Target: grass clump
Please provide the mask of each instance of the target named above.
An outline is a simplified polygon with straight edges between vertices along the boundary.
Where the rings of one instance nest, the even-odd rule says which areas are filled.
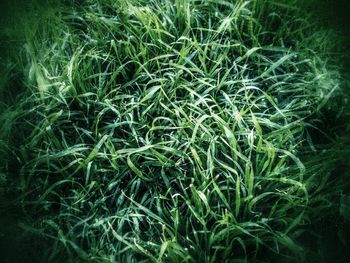
[[[256,1],[223,1],[87,0],[73,5],[63,4],[43,12],[40,20],[34,19],[24,30],[26,43],[17,66],[21,67],[25,90],[17,100],[15,107],[9,107],[1,117],[4,125],[1,130],[2,144],[15,145],[15,156],[19,164],[17,189],[22,193],[17,200],[29,216],[40,217],[30,229],[55,241],[44,260],[55,261],[62,257],[73,262],[263,262],[268,255],[280,254],[285,261],[304,260],[304,250],[296,240],[313,214],[324,206],[319,197],[328,179],[306,166],[303,160],[307,149],[315,147],[306,131],[338,88],[338,72],[330,70],[323,56],[328,50],[312,43],[319,34],[294,2]],[[1,167],[9,175],[9,162]]]

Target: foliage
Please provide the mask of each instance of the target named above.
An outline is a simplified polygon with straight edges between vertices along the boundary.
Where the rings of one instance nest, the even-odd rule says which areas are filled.
[[[19,196],[15,201],[38,223],[24,227],[56,241],[45,260],[54,262],[63,257],[72,262],[147,262],[266,262],[266,255],[279,255],[288,261],[303,260],[305,252],[297,240],[306,224],[330,207],[326,187],[330,179],[329,167],[335,164],[331,161],[325,167],[326,155],[316,159],[309,158],[311,152],[319,152],[309,133],[332,96],[339,94],[340,77],[336,67],[329,67],[327,59],[332,41],[329,32],[319,31],[294,1],[262,1],[140,0],[86,0],[72,5],[67,3],[42,11],[40,18],[26,19],[23,30],[26,44],[17,57],[16,66],[22,74],[24,91],[17,98],[14,106],[4,106],[0,131],[3,156],[1,185],[11,179],[5,177],[13,174]],[[342,199],[342,215],[348,216],[348,196]],[[13,162],[21,168],[13,172]]]

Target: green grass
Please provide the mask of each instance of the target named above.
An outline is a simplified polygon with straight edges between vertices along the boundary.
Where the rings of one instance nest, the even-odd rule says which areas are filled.
[[[329,100],[341,92],[342,81],[336,66],[328,62],[333,41],[332,34],[317,29],[305,12],[298,8],[297,1],[207,1],[107,0],[87,1],[74,5],[61,5],[41,11],[40,18],[25,19],[23,31],[25,42],[14,63],[22,76],[23,91],[15,100],[14,106],[5,105],[1,118],[1,154],[8,157],[1,162],[2,175],[0,185],[15,181],[16,203],[36,223],[22,227],[54,241],[43,262],[136,262],[269,262],[268,256],[280,255],[281,260],[293,262],[305,260],[305,251],[298,240],[306,226],[329,209],[328,198],[334,194],[326,185],[332,182],[330,172],[337,154],[342,150],[334,147],[324,155],[309,134],[310,127],[316,125]],[[13,162],[20,168],[13,172]]]

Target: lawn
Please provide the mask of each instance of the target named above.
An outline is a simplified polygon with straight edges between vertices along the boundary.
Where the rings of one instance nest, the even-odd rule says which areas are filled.
[[[4,222],[19,220],[14,224],[28,235],[23,242],[36,242],[38,262],[255,262],[322,262],[324,246],[318,227],[341,225],[333,231],[340,245],[345,247],[350,231],[346,225],[350,217],[350,200],[348,179],[349,151],[348,77],[342,60],[348,60],[341,33],[321,24],[301,1],[245,0],[85,0],[81,1],[63,1],[48,5],[33,4],[28,12],[22,12],[14,23],[3,29],[2,34],[13,40],[2,63],[0,129],[0,193],[4,201],[0,211],[8,216]]]

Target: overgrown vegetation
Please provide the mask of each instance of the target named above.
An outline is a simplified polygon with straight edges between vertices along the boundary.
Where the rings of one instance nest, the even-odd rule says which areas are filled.
[[[339,145],[321,147],[313,142],[323,109],[331,106],[330,100],[341,99],[337,106],[344,105],[341,86],[345,85],[336,65],[328,62],[335,41],[329,31],[319,31],[295,1],[262,1],[120,0],[85,0],[73,5],[66,3],[41,12],[40,18],[26,19],[24,25],[25,45],[12,61],[19,73],[21,93],[14,99],[9,95],[1,116],[1,174],[0,181],[4,194],[17,193],[14,203],[36,223],[21,226],[54,242],[43,258],[43,262],[71,261],[76,262],[267,262],[277,254],[280,261],[301,262],[305,259],[305,250],[299,241],[309,224],[329,214],[336,205],[331,202],[341,195],[345,180],[332,178],[334,166],[339,163],[339,153],[345,154]]]

